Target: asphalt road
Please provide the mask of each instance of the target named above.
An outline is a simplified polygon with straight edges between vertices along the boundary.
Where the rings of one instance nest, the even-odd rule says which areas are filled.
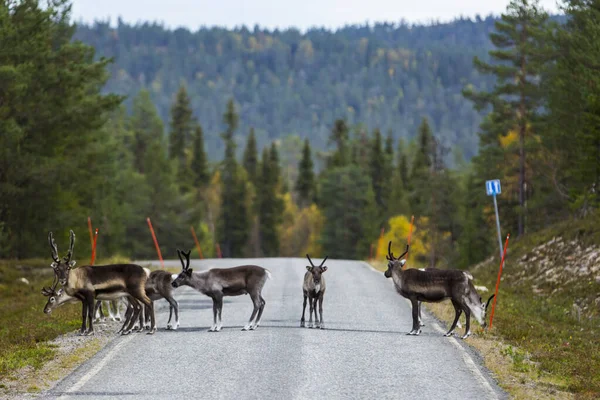
[[[63,380],[51,391],[44,394],[43,398],[100,399],[188,399],[195,398],[228,399],[484,399],[508,398],[494,382],[476,354],[459,339],[442,337],[443,329],[434,319],[424,313],[425,328],[420,336],[405,336],[411,327],[410,305],[393,290],[392,281],[362,262],[328,260],[327,287],[324,303],[325,330],[299,328],[302,306],[302,279],[305,271],[306,259],[213,260],[192,261],[192,267],[199,270],[215,266],[223,267],[252,263],[267,267],[273,273],[262,291],[266,304],[261,326],[255,331],[242,332],[241,328],[248,321],[252,308],[249,296],[226,297],[223,309],[223,331],[215,333],[206,332],[212,323],[212,300],[187,287],[176,289],[176,296],[180,305],[180,328],[176,331],[165,331],[168,309],[164,300],[157,302],[159,331],[155,335],[137,334],[116,338],[109,345]],[[179,265],[179,261],[169,261],[168,265]]]

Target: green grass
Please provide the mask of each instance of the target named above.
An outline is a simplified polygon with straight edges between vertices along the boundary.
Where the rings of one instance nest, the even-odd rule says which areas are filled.
[[[53,278],[53,273],[47,260],[24,260],[12,261],[0,261],[0,376],[7,377],[12,373],[24,367],[39,369],[46,362],[54,358],[57,350],[47,342],[64,333],[78,329],[81,324],[81,304],[67,304],[55,310],[49,315],[44,314],[43,310],[47,298],[41,294],[42,287],[51,285]],[[22,276],[29,281],[29,285],[18,281]]]

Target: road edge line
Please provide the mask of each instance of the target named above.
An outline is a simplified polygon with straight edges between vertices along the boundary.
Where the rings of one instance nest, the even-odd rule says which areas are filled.
[[[135,332],[128,337],[123,340],[116,345],[95,365],[86,373],[73,385],[63,394],[58,399],[64,399],[69,398],[70,394],[78,390],[97,374],[114,356],[119,349],[130,341],[135,337]]]

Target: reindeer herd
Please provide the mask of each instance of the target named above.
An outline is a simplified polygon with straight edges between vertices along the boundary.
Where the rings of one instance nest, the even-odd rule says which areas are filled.
[[[43,312],[49,314],[56,308],[64,304],[78,301],[82,303],[82,325],[79,334],[86,335],[94,334],[93,319],[104,318],[101,301],[109,302],[109,312],[112,320],[121,320],[117,301],[124,301],[127,307],[121,328],[116,332],[125,335],[146,329],[150,335],[156,332],[154,301],[164,298],[169,304],[170,312],[166,330],[176,330],[179,326],[179,310],[177,301],[173,298],[173,290],[181,285],[190,286],[213,300],[213,323],[209,331],[218,333],[222,328],[223,296],[249,295],[254,307],[249,320],[242,331],[255,330],[260,324],[266,302],[261,294],[266,281],[271,278],[271,271],[256,265],[243,265],[230,268],[217,268],[196,272],[190,266],[190,252],[177,250],[182,266],[181,272],[175,275],[163,270],[153,271],[135,264],[119,264],[75,267],[76,262],[72,260],[76,235],[70,230],[70,245],[66,256],[61,259],[51,231],[47,238],[52,251],[54,278],[52,285],[41,290],[48,299]],[[385,278],[391,278],[398,293],[410,301],[412,306],[412,329],[407,335],[420,335],[423,324],[421,318],[421,302],[439,302],[449,298],[455,310],[455,318],[449,330],[444,336],[451,336],[463,311],[466,319],[464,339],[470,336],[470,320],[471,314],[484,328],[486,310],[493,295],[484,304],[473,284],[473,275],[463,270],[443,270],[434,268],[416,269],[404,269],[406,261],[402,257],[408,253],[409,245],[401,256],[394,257],[389,241]],[[327,270],[326,258],[316,267],[307,253],[309,264],[303,282],[303,308],[300,326],[304,328],[307,299],[309,304],[309,328],[313,328],[313,311],[315,316],[315,328],[324,329],[323,302],[326,289],[324,274]],[[171,322],[174,313],[176,322]]]

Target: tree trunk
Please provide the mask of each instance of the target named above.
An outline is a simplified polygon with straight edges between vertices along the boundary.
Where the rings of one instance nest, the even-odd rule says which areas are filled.
[[[520,75],[519,79],[520,89],[520,99],[518,120],[519,130],[519,205],[520,207],[518,215],[518,236],[524,235],[525,225],[524,220],[525,216],[525,138],[527,126],[526,111],[525,86],[526,82],[526,57],[525,59],[524,48],[521,53],[520,62]],[[526,46],[527,36],[526,25],[524,25],[521,35],[521,45]]]

